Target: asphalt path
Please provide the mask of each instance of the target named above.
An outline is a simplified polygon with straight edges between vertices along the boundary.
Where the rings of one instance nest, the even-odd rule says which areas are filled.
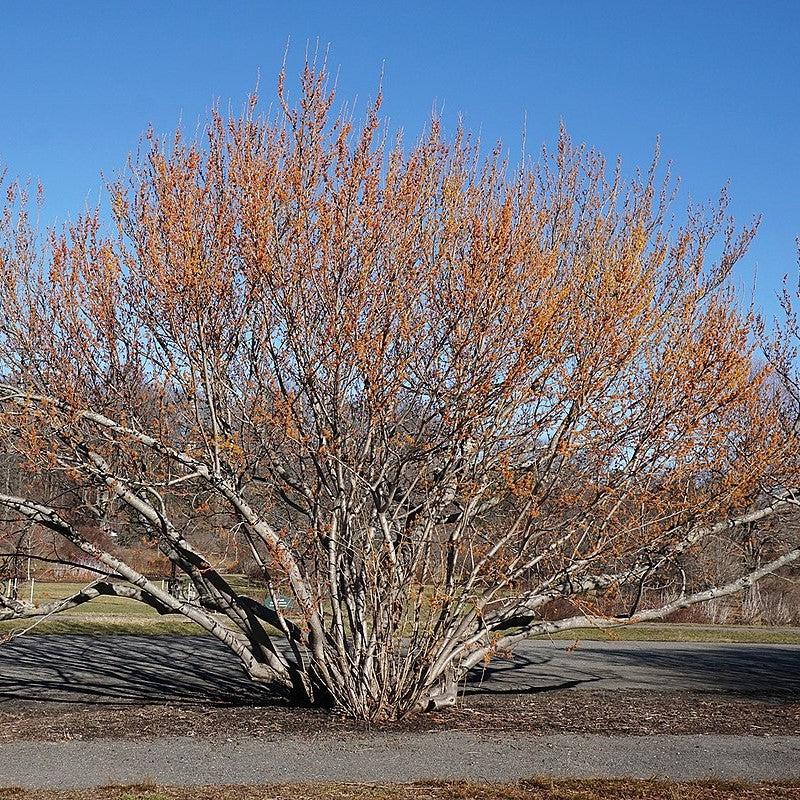
[[[146,741],[26,742],[0,746],[0,786],[63,789],[150,782],[160,785],[211,785],[300,783],[310,781],[398,783],[425,780],[510,781],[538,776],[571,777],[617,776],[654,777],[684,780],[703,778],[800,781],[800,737],[696,736],[615,737],[562,735],[554,736],[489,736],[441,731],[425,734],[303,738],[287,737],[273,741],[251,738],[218,741],[206,738],[174,737]]]
[[[210,637],[44,635],[25,637],[0,645],[0,711],[25,705],[27,701],[45,701],[108,704],[159,702],[246,703],[269,697],[269,690],[249,682],[232,654]],[[632,689],[711,692],[762,699],[800,696],[800,645],[775,645],[627,642],[586,642],[574,649],[565,641],[523,643],[512,660],[495,659],[486,670],[475,670],[464,688],[465,693],[519,694],[559,689]]]

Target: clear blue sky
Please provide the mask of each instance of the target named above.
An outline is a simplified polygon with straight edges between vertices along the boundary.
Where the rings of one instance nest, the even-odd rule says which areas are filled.
[[[553,139],[562,118],[574,136],[632,164],[648,161],[656,135],[662,136],[662,151],[682,178],[686,197],[709,199],[730,179],[736,215],[743,221],[760,212],[765,217],[761,232],[736,280],[747,292],[757,269],[757,300],[767,306],[784,273],[796,270],[795,239],[800,230],[800,0],[627,2],[363,2],[121,2],[4,2],[0,11],[0,161],[15,175],[42,180],[46,190],[45,222],[61,220],[96,202],[103,184],[99,173],[116,174],[149,122],[166,134],[180,121],[193,132],[214,100],[239,108],[261,72],[262,96],[270,97],[288,39],[290,77],[297,73],[307,42],[330,43],[330,64],[339,71],[340,97],[367,102],[383,69],[387,112],[394,123],[416,136],[434,103],[443,106],[445,118],[454,121],[459,111],[486,142],[501,137],[516,155],[526,113],[529,150]]]

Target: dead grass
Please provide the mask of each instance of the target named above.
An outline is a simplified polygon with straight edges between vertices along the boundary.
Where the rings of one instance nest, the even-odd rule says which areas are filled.
[[[204,631],[190,621],[178,616],[145,616],[91,615],[61,614],[37,622],[33,619],[6,621],[0,621],[0,638],[5,634],[18,634],[26,630],[26,635],[56,634],[89,635],[205,635]]]
[[[577,629],[549,637],[539,637],[540,640],[552,639],[574,641],[640,641],[717,643],[800,644],[800,629],[744,626],[713,626],[667,623],[656,625],[622,627],[615,630]],[[90,614],[70,613],[60,614],[39,622],[26,634],[117,635],[206,635],[202,629],[180,616],[158,616],[155,612],[132,615],[113,613],[102,613],[98,610]],[[30,627],[35,620],[18,620],[14,621],[0,621],[0,635],[21,631]]]
[[[771,627],[728,625],[702,625],[687,623],[660,623],[652,624],[626,626],[614,629],[581,628],[563,632],[551,637],[538,637],[542,639],[551,638],[561,640],[604,641],[649,641],[672,642],[727,643],[776,644],[800,644],[800,628],[788,627]]]
[[[186,788],[149,786],[115,787],[74,791],[49,791],[0,789],[0,800],[562,800],[797,800],[800,796],[800,785],[786,783],[752,784],[711,781],[678,783],[640,780],[595,780],[535,780],[511,784],[457,783],[422,783],[399,785],[331,784],[311,784],[272,786],[196,787]]]
[[[74,613],[81,616],[109,615],[121,615],[127,617],[158,617],[157,612],[150,607],[137,601],[124,598],[101,596],[79,607]],[[33,597],[36,604],[44,604],[59,600],[74,594],[84,587],[87,583],[68,582],[34,581],[33,590]],[[30,596],[30,584],[26,581],[20,583],[18,587],[19,599],[29,600]]]
[[[206,635],[199,627],[176,615],[160,616],[155,610],[144,604],[122,598],[100,597],[75,609],[38,622],[29,632],[34,634],[139,635],[179,634]],[[800,644],[800,628],[727,625],[708,625],[685,623],[661,623],[606,629],[584,628],[561,632],[551,637],[538,637],[563,640],[698,642],[779,644]],[[39,604],[51,602],[75,594],[84,584],[71,582],[41,582],[34,584],[34,599]],[[0,636],[29,628],[34,620],[0,621]],[[227,576],[236,589],[258,596],[262,591],[241,576]],[[20,597],[27,599],[30,587],[29,583],[20,583]]]

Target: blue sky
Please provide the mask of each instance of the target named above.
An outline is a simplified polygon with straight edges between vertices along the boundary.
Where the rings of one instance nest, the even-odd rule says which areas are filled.
[[[148,124],[167,134],[181,121],[189,132],[197,129],[213,101],[239,109],[260,72],[263,97],[270,98],[288,39],[290,77],[297,73],[308,41],[330,45],[329,63],[339,74],[340,97],[366,104],[384,70],[385,112],[412,137],[418,133],[435,103],[451,123],[458,114],[489,143],[501,137],[516,156],[525,117],[529,150],[552,141],[563,118],[573,136],[614,156],[620,153],[628,166],[649,161],[656,135],[661,135],[663,153],[683,180],[684,199],[710,199],[730,179],[734,213],[743,222],[760,213],[765,218],[758,238],[736,278],[744,295],[757,275],[757,301],[768,308],[784,273],[797,270],[795,241],[800,224],[800,0],[649,2],[400,2],[396,3],[284,2],[21,2],[5,1],[0,18],[0,160],[12,174],[44,182],[46,192],[44,222],[60,221],[96,202],[104,185],[99,173],[114,176]]]

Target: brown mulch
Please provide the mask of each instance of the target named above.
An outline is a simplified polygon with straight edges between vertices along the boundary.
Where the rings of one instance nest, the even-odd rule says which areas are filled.
[[[422,715],[401,722],[377,724],[368,727],[331,712],[284,706],[221,706],[178,704],[158,704],[129,706],[28,702],[0,712],[0,742],[27,740],[51,741],[104,738],[139,739],[174,735],[227,737],[256,736],[269,739],[287,736],[316,736],[336,732],[354,734],[375,731],[403,733],[437,730],[459,730],[495,732],[520,731],[536,734],[581,733],[615,735],[696,734],[800,735],[800,698],[768,701],[694,692],[650,692],[639,690],[560,691],[535,694],[503,696],[481,695],[465,698],[455,709]]]

